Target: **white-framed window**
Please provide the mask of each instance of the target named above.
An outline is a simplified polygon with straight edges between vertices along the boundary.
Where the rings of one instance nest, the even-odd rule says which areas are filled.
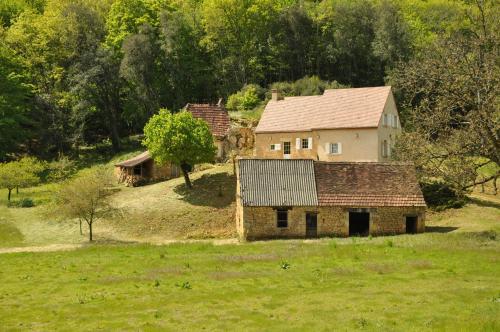
[[[301,141],[301,145],[302,149],[309,149],[309,140],[306,138],[302,138]]]
[[[398,128],[398,116],[394,114],[393,117],[393,128]]]
[[[335,142],[337,143],[327,143],[326,150],[328,154],[337,155],[341,154],[342,152],[342,144],[339,142]]]
[[[281,144],[277,144],[277,143],[275,144],[271,144],[270,146],[270,150],[273,151],[277,151],[281,149]]]
[[[390,155],[390,146],[387,140],[384,140],[381,145],[382,158],[383,157],[389,157]]]

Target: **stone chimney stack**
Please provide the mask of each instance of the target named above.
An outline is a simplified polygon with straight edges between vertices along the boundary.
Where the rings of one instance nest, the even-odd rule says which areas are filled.
[[[271,92],[272,98],[270,98],[274,101],[278,101],[283,99],[278,89],[272,89]]]

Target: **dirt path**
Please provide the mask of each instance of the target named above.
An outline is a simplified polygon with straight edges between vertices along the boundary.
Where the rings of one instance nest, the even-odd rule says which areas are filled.
[[[33,252],[44,252],[67,251],[73,250],[84,247],[90,245],[87,243],[85,244],[54,244],[42,246],[10,247],[12,248],[0,248],[0,254],[14,253]],[[154,242],[138,241],[132,243],[141,244],[149,244],[158,246],[171,244],[178,243],[210,243],[214,245],[220,245],[237,244],[239,243],[238,239],[234,238],[228,239],[220,239],[198,240],[177,240],[173,239]],[[100,242],[96,242],[97,244]]]

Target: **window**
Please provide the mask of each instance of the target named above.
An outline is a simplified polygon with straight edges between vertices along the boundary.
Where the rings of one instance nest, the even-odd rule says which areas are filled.
[[[389,155],[389,148],[387,140],[384,140],[382,143],[381,150],[382,148],[382,157],[388,157]]]
[[[277,151],[281,149],[281,145],[279,144],[271,144],[270,146],[270,150],[273,151]]]
[[[388,126],[388,116],[387,114],[383,114],[383,124],[384,126]]]
[[[282,228],[288,227],[288,210],[284,209],[278,209],[277,212],[277,227]]]
[[[309,140],[307,139],[303,139],[301,140],[302,144],[302,149],[309,149]]]
[[[141,165],[137,165],[139,166],[135,166],[133,171],[134,173],[134,175],[141,175],[142,173]]]
[[[393,115],[393,128],[398,128],[398,117],[397,115]]]
[[[287,155],[291,154],[291,143],[289,142],[283,142],[283,152],[286,156]]]
[[[341,143],[332,143],[330,144],[329,145],[329,151],[327,151],[331,154],[337,155],[342,153],[342,150]]]

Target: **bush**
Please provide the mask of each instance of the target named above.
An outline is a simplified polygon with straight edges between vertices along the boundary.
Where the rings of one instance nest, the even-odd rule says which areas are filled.
[[[8,206],[11,207],[15,207],[28,208],[33,207],[35,206],[34,201],[30,198],[24,198],[18,201],[11,201]]]
[[[226,106],[227,109],[231,111],[239,111],[250,110],[256,107],[261,101],[264,96],[264,91],[259,85],[253,84],[249,84],[251,85],[246,85],[239,91],[229,97]]]
[[[271,89],[278,89],[283,96],[299,96],[322,95],[325,89],[343,88],[348,86],[342,85],[335,81],[330,82],[321,80],[318,76],[306,76],[302,78],[293,82],[276,82],[271,85]]]
[[[434,209],[438,211],[444,210],[450,208],[459,208],[464,206],[466,202],[466,198],[458,195],[450,186],[445,183],[441,182],[427,182],[425,183],[421,183],[421,186],[425,201],[429,207]]]

